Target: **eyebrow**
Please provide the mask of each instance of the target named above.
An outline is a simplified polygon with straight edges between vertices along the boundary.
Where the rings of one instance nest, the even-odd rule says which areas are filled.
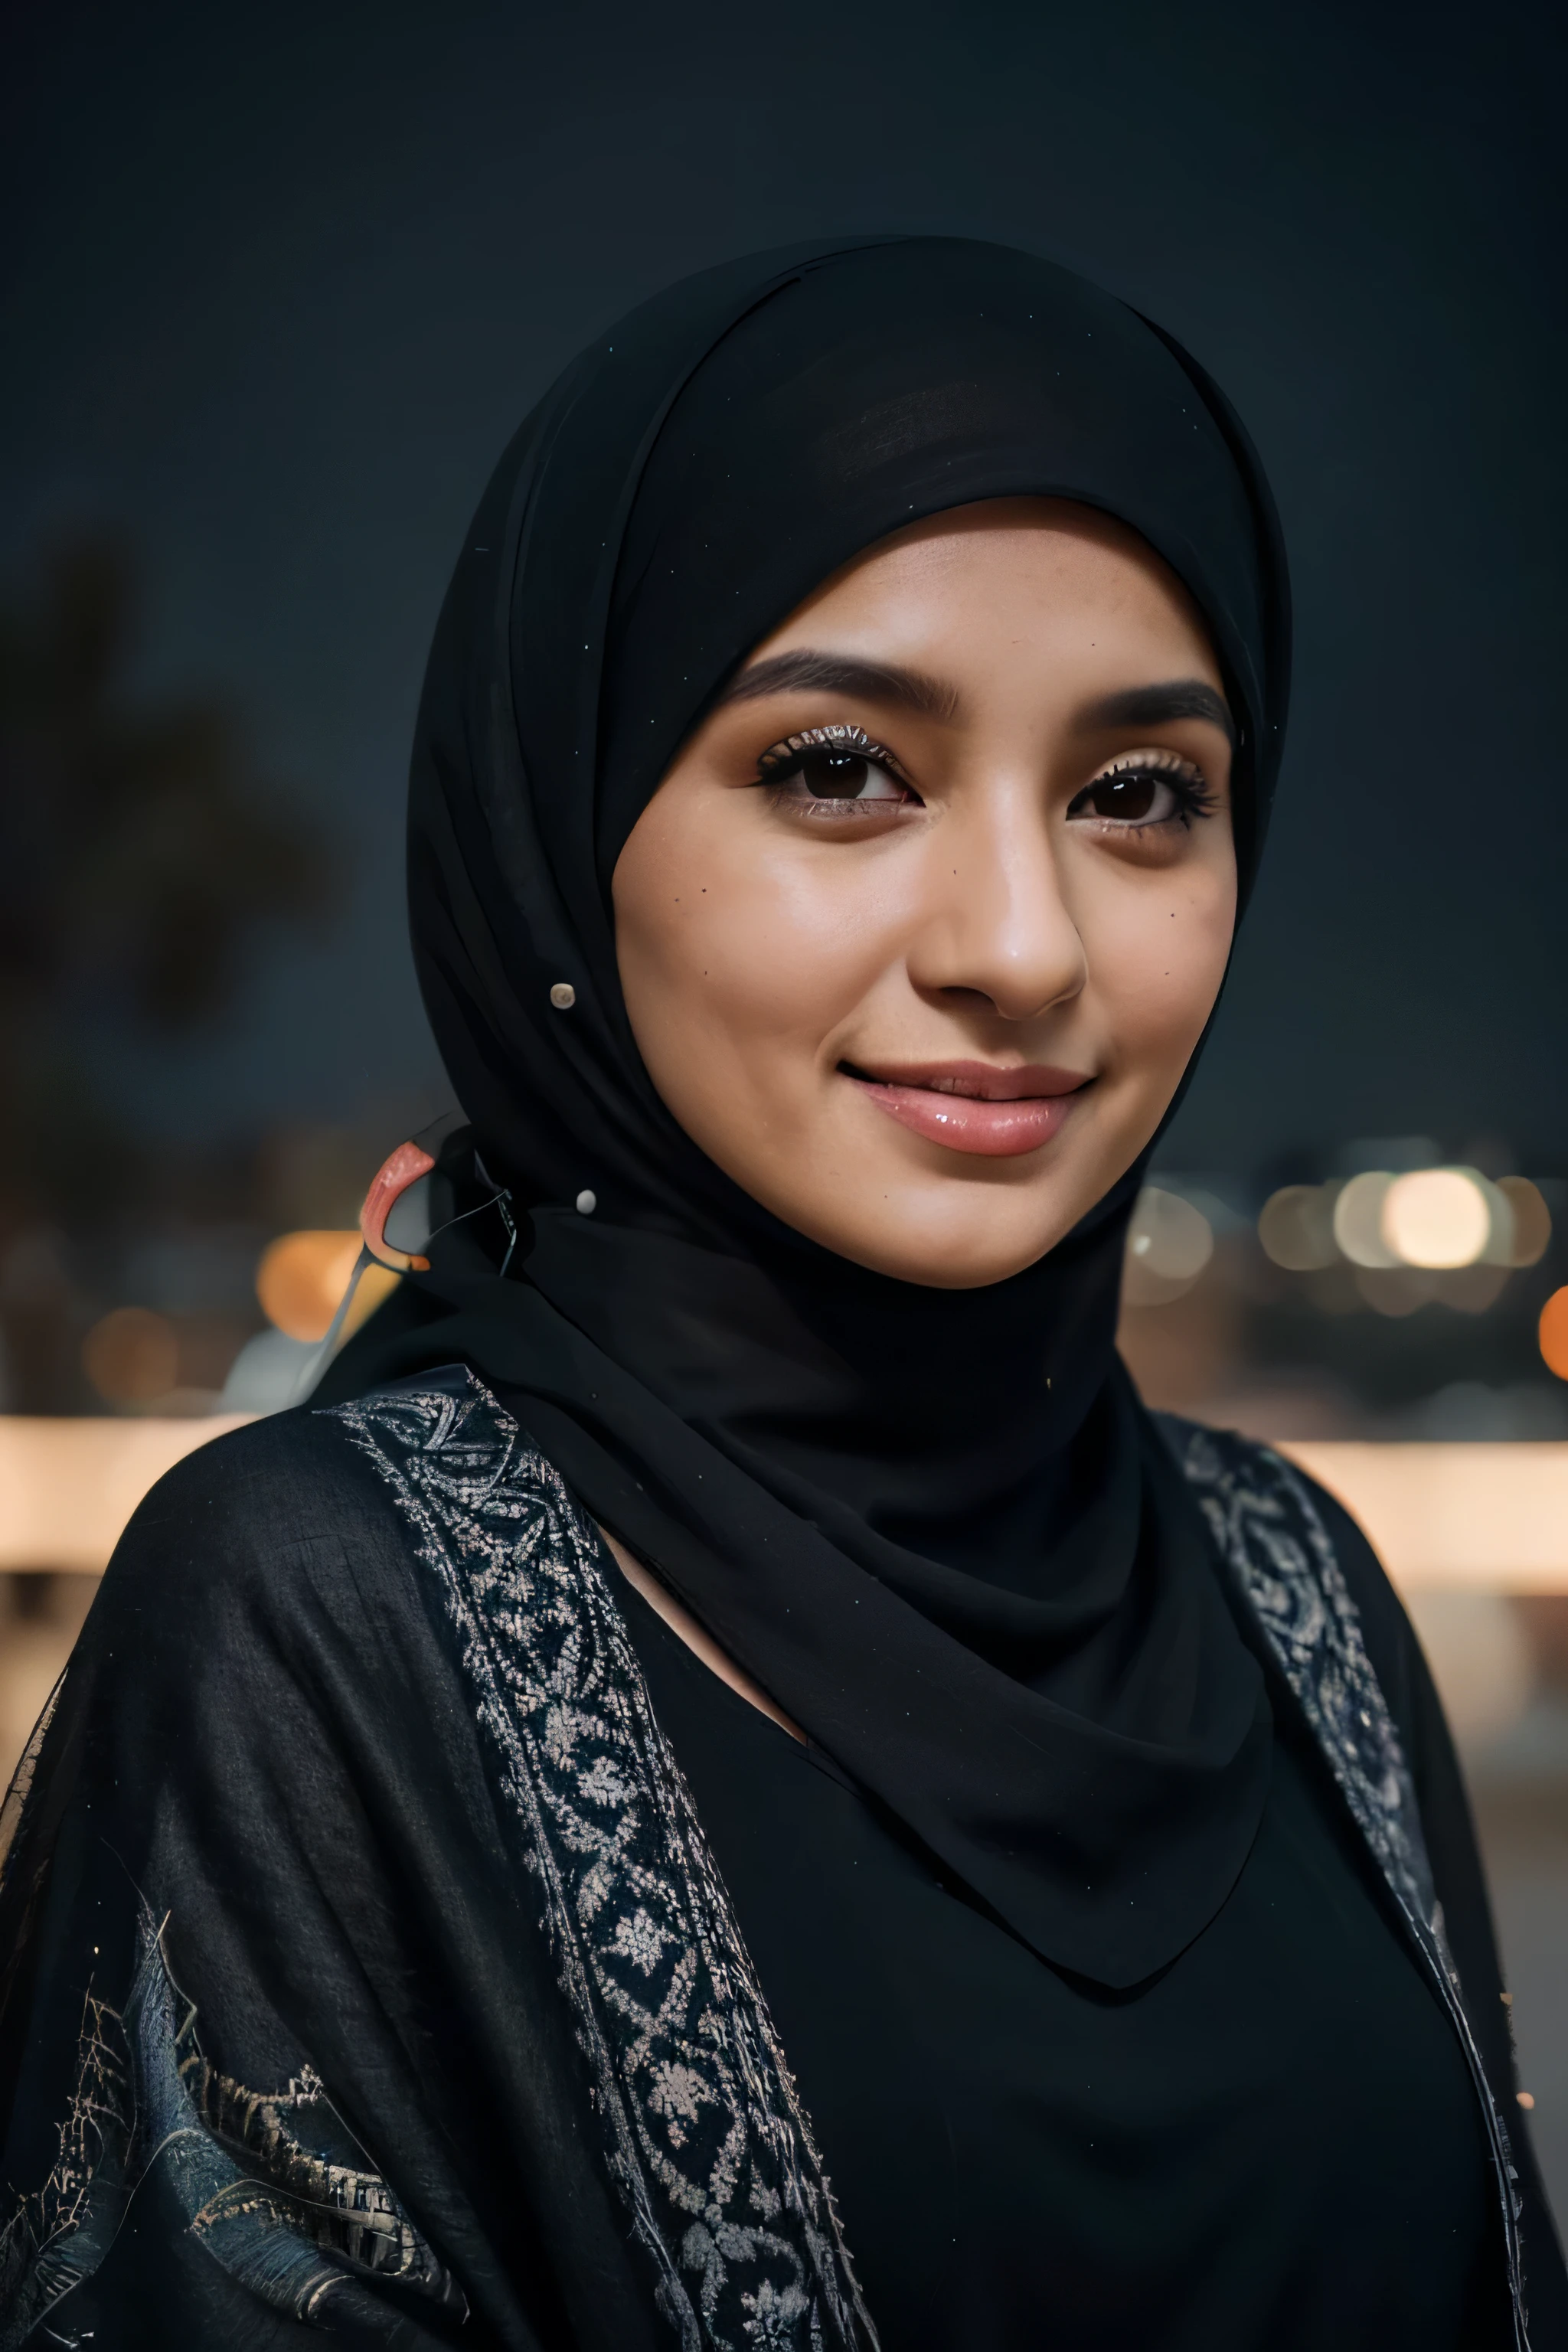
[[[928,673],[859,657],[804,649],[764,659],[742,670],[721,693],[714,707],[794,691],[834,692],[874,699],[942,720],[952,720],[958,713],[961,699],[955,687]]]
[[[754,663],[740,672],[720,694],[715,707],[796,691],[834,692],[874,699],[948,722],[959,715],[963,700],[956,687],[926,672],[861,657],[803,648]],[[1217,727],[1235,749],[1238,731],[1224,697],[1200,678],[1185,678],[1118,690],[1089,706],[1078,718],[1079,731],[1153,725],[1194,718]]]
[[[1192,678],[1121,689],[1099,700],[1081,712],[1077,723],[1079,732],[1111,728],[1139,728],[1187,719],[1205,720],[1217,727],[1235,749],[1238,740],[1238,730],[1224,698],[1203,680]]]

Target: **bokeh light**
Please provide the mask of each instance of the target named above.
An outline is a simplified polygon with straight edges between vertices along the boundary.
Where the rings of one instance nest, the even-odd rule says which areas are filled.
[[[1214,1231],[1203,1213],[1181,1195],[1150,1185],[1141,1193],[1128,1232],[1123,1297],[1133,1307],[1165,1304],[1184,1294],[1200,1276],[1214,1253]]]
[[[1356,1294],[1380,1312],[1400,1317],[1431,1297],[1470,1312],[1482,1312],[1501,1294],[1510,1270],[1537,1265],[1551,1244],[1553,1224],[1546,1201],[1537,1184],[1515,1175],[1494,1181],[1472,1166],[1422,1166],[1396,1174],[1385,1170],[1364,1170],[1344,1183],[1291,1184],[1271,1193],[1258,1216],[1258,1236],[1266,1256],[1287,1271],[1315,1274],[1348,1265],[1356,1271]],[[1415,1279],[1430,1274],[1451,1277],[1435,1288]]]
[[[1316,1272],[1333,1264],[1339,1255],[1332,1223],[1335,1191],[1326,1186],[1300,1184],[1284,1187],[1270,1195],[1259,1214],[1258,1229],[1260,1244],[1271,1261],[1288,1271]]]
[[[1351,1178],[1335,1199],[1332,1215],[1332,1234],[1341,1252],[1353,1265],[1372,1269],[1389,1269],[1401,1263],[1384,1239],[1382,1223],[1384,1205],[1395,1179],[1389,1171],[1365,1171]]]
[[[1384,1192],[1379,1219],[1379,1237],[1395,1260],[1410,1267],[1435,1269],[1457,1268],[1477,1264],[1486,1252],[1493,1234],[1494,1213],[1482,1181],[1466,1169],[1439,1167],[1420,1170],[1395,1177]],[[1507,1241],[1511,1244],[1511,1211],[1500,1201],[1508,1226]]]
[[[1497,1187],[1512,1212],[1513,1230],[1507,1264],[1521,1269],[1538,1264],[1551,1243],[1552,1225],[1548,1205],[1539,1188],[1526,1177],[1503,1177]]]
[[[125,1307],[111,1310],[94,1324],[82,1339],[82,1366],[94,1389],[106,1402],[118,1406],[147,1405],[171,1393],[177,1386],[179,1365],[178,1337],[167,1318],[145,1307]]]
[[[1397,1265],[1379,1267],[1356,1266],[1352,1276],[1357,1294],[1364,1304],[1382,1316],[1397,1319],[1412,1314],[1436,1296],[1436,1278],[1430,1272]]]
[[[282,1234],[267,1246],[257,1269],[256,1288],[258,1298],[269,1321],[291,1339],[320,1342],[326,1335],[358,1260],[362,1242],[358,1231],[304,1230]]]
[[[1550,1297],[1542,1311],[1539,1325],[1539,1340],[1541,1355],[1548,1369],[1559,1379],[1568,1381],[1568,1286],[1563,1286]]]

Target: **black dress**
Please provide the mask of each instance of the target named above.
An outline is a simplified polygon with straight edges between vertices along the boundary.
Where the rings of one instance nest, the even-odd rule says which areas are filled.
[[[868,2306],[887,2347],[1080,2352],[1206,2352],[1215,2346],[1488,2352],[1510,2341],[1489,2209],[1488,2151],[1473,2091],[1450,2025],[1418,1970],[1318,1759],[1280,1696],[1269,1801],[1243,1877],[1211,1927],[1156,1980],[1122,1996],[1066,1979],[939,1881],[835,1770],[717,1680],[631,1590],[623,1602],[660,1721],[687,1775],[819,2138]]]
[[[1488,2347],[1513,2341],[1495,2185],[1472,2074],[1286,1696],[1265,1823],[1232,1901],[1160,1980],[1115,1997],[1071,1984],[949,1890],[832,1771],[708,1675],[626,1588],[559,1482],[482,1390],[457,1370],[361,1406],[261,1423],[193,1455],[142,1506],[103,1584],[10,1838],[1,1897],[3,2174],[22,2198],[0,2246],[0,2346],[274,2347],[328,2332],[354,2344],[628,2352],[667,2344],[1015,2347]],[[1397,1605],[1342,1517],[1331,1522],[1382,1685],[1411,1759],[1433,1867],[1487,2073],[1512,2084],[1474,1844],[1434,1699]],[[1563,2276],[1528,2151],[1516,2142],[1534,2352],[1563,2342]],[[708,1843],[695,1831],[662,1734],[689,1775]],[[832,2177],[858,2295],[821,2184]]]

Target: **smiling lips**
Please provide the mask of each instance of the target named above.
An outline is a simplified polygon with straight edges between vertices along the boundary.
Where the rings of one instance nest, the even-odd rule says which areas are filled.
[[[1015,1156],[1038,1149],[1058,1132],[1068,1114],[1075,1093],[1089,1082],[1083,1075],[1038,1065],[1003,1069],[979,1062],[956,1061],[900,1067],[878,1075],[857,1066],[843,1065],[845,1073],[880,1108],[917,1134],[954,1150],[986,1156]]]

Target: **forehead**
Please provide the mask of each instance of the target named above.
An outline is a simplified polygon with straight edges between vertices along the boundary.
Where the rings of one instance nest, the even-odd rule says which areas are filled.
[[[758,656],[816,643],[826,636],[860,651],[943,653],[949,661],[1005,665],[1010,650],[1099,656],[1089,667],[1178,660],[1185,671],[1220,684],[1220,667],[1206,626],[1187,590],[1146,541],[1117,519],[1074,501],[1018,497],[961,507],[910,525],[859,553],[822,583],[756,650]]]

